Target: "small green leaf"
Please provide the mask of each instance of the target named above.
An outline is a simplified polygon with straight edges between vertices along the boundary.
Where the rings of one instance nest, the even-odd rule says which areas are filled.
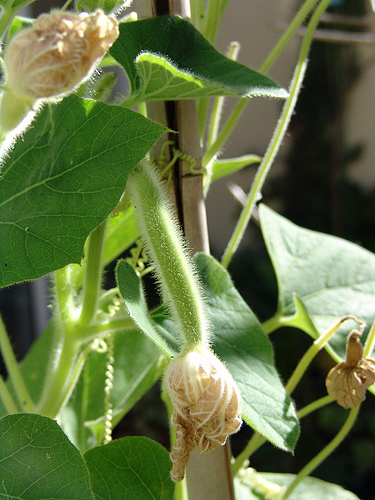
[[[208,301],[209,315],[214,335],[213,342],[214,350],[226,365],[239,386],[243,399],[243,416],[246,422],[270,441],[276,446],[286,450],[293,450],[299,433],[298,421],[294,407],[281,382],[274,364],[272,348],[257,319],[237,291],[225,269],[211,257],[204,254],[198,254],[196,260]]]
[[[158,329],[156,325],[152,320],[149,314],[146,301],[143,290],[142,283],[132,267],[126,261],[122,260],[117,264],[116,271],[117,280],[120,291],[131,316],[143,332],[169,357],[175,356],[178,352],[178,345],[176,340],[164,330]]]
[[[272,496],[272,492],[277,491],[277,486],[287,486],[294,480],[296,476],[291,474],[271,473],[259,473],[251,469],[247,469],[241,476],[237,476],[234,481],[236,497],[241,500],[267,500],[271,498],[279,498],[279,496]],[[330,483],[311,477],[305,477],[288,498],[290,500],[315,500],[319,498],[326,500],[360,500],[356,495],[344,489],[338,485]]]
[[[22,29],[27,28],[31,26],[33,22],[33,19],[25,17],[15,17],[12,22],[9,28],[7,39],[7,44],[11,38],[19,31]]]
[[[345,315],[351,314],[371,325],[375,315],[375,255],[360,247],[343,239],[299,227],[265,206],[260,205],[260,216],[262,231],[277,277],[279,293],[278,316],[282,317],[284,325],[291,319],[291,325],[302,329],[314,337],[311,328],[307,327],[305,320],[295,321],[293,317],[295,312],[294,293],[301,300],[313,322],[321,333]],[[353,327],[354,322],[346,322],[329,342],[337,356],[344,357],[346,336]]]
[[[138,101],[185,99],[223,95],[229,95],[238,97],[263,96],[285,98],[288,94],[271,80],[263,75],[223,56],[188,22],[178,16],[163,16],[120,25],[120,36],[110,50],[110,54],[123,66],[129,78],[131,86],[131,94],[128,100],[128,105]]]
[[[252,164],[260,162],[262,158],[256,155],[251,154],[235,158],[221,159],[215,159],[212,163],[212,167],[211,182],[214,182],[219,179],[234,173]]]
[[[57,105],[45,106],[23,137],[18,139],[11,153],[3,158],[0,185],[0,286],[35,278],[74,262],[80,263],[85,238],[115,207],[125,187],[127,175],[164,131],[163,127],[130,110],[88,100],[83,100],[72,94]]]
[[[169,457],[169,453],[159,444],[145,437],[127,437],[93,449],[86,452],[84,458],[90,473],[92,489],[96,499],[101,500],[135,499],[140,500],[172,500],[175,486],[170,478],[171,463]]]
[[[34,414],[16,414],[4,417],[0,421],[0,494],[2,498],[33,499],[80,499],[95,500],[95,496],[91,492],[89,477],[85,464],[78,450],[72,445],[54,420]]]

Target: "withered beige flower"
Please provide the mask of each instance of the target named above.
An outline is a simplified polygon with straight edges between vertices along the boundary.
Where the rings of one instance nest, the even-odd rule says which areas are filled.
[[[106,52],[118,37],[119,33],[118,22],[114,17],[105,15],[100,9],[91,14],[85,13],[76,14],[64,11],[55,10],[48,14],[43,14],[35,20],[32,26],[21,31],[14,36],[6,48],[4,58],[6,77],[5,86],[14,93],[33,99],[39,99],[62,95],[72,90],[82,81],[89,76]]]
[[[363,358],[363,350],[360,339],[362,334],[354,329],[348,336],[346,348],[346,360],[340,363],[330,370],[326,379],[326,386],[328,394],[339,403],[338,404],[347,409],[357,407],[365,398],[367,388],[375,382],[375,361],[371,358]]]
[[[173,405],[174,411],[172,423],[176,429],[176,440],[171,453],[171,459],[173,464],[171,475],[174,482],[182,481],[192,451],[196,448],[201,452],[206,452],[219,445],[225,444],[228,436],[238,431],[242,423],[241,414],[242,402],[240,393],[234,380],[222,362],[206,347],[199,347],[174,359],[167,368],[164,379],[165,387]]]

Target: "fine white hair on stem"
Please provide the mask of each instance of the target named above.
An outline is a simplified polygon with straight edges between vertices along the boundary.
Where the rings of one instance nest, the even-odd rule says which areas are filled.
[[[183,349],[198,345],[209,345],[209,326],[203,293],[192,257],[189,253],[165,187],[155,167],[144,159],[133,171],[128,178],[127,187],[136,209],[140,233],[146,247],[147,252],[154,266],[156,275],[162,295],[175,321]]]

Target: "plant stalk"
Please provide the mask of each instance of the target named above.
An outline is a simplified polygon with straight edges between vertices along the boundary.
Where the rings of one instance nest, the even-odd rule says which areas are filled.
[[[307,476],[315,469],[338,447],[348,434],[352,428],[354,424],[358,414],[360,408],[360,404],[358,407],[354,408],[350,411],[349,415],[345,423],[333,440],[320,452],[299,472],[294,480],[288,487],[283,495],[282,500],[286,500],[292,493],[301,481]]]
[[[289,26],[270,53],[258,72],[266,74],[270,68],[282,51],[289,40],[298,28],[317,1],[318,0],[307,0],[303,5],[291,22]],[[248,102],[248,99],[244,98],[239,100],[214,143],[209,147],[204,156],[202,162],[203,167],[206,167],[219,152],[226,142],[234,129]]]
[[[325,344],[334,334],[343,323],[344,321],[348,320],[352,320],[356,321],[360,323],[354,316],[349,315],[342,318],[331,327],[321,336],[315,340],[308,350],[304,354],[286,385],[286,392],[290,395],[293,391],[307,369],[311,362],[318,352],[322,349]]]
[[[0,375],[0,396],[1,400],[3,403],[8,414],[11,414],[18,413],[19,410],[2,377]]]
[[[222,260],[222,265],[227,268],[242,239],[252,214],[254,207],[275,157],[278,152],[284,138],[286,132],[296,104],[298,95],[301,88],[307,64],[307,59],[314,32],[321,16],[330,3],[329,0],[323,0],[314,13],[308,25],[303,41],[290,87],[290,94],[285,103],[278,123],[264,157],[258,170],[249,194],[247,204],[243,209],[231,238],[224,253]]]
[[[93,320],[97,311],[97,306],[100,289],[102,274],[102,254],[106,223],[106,221],[95,228],[90,234],[88,238],[85,260],[85,270],[83,290],[82,306],[78,323],[80,327],[82,327],[90,324]]]
[[[21,407],[23,411],[31,413],[35,411],[35,406],[30,396],[21,373],[5,327],[3,320],[0,315],[0,348],[8,373],[10,381],[11,380]],[[10,404],[11,403],[4,389],[2,393]],[[7,387],[4,385],[3,389]]]

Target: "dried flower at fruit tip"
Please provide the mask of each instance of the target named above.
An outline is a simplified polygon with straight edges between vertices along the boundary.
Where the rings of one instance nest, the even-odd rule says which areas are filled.
[[[346,360],[340,363],[330,370],[326,379],[326,386],[328,394],[340,405],[346,409],[357,407],[365,398],[367,388],[375,382],[375,360],[371,358],[363,358],[363,350],[360,339],[362,334],[354,329],[348,336],[346,348]]]
[[[86,79],[118,37],[119,33],[118,22],[114,17],[105,15],[100,9],[91,14],[85,13],[76,14],[57,10],[47,14],[43,14],[36,19],[31,27],[21,31],[12,38],[5,50],[4,60],[6,76],[5,86],[14,93],[34,99],[46,98],[60,95],[73,90],[82,80]]]
[[[171,475],[173,481],[177,482],[182,480],[192,451],[196,448],[201,452],[209,451],[218,445],[224,445],[228,436],[238,431],[242,423],[241,415],[242,405],[241,395],[234,380],[224,365],[208,347],[201,346],[178,356],[171,361],[166,370],[164,378],[165,388],[171,400],[174,411],[172,423],[176,430],[176,440],[171,453],[171,460],[173,464]]]

